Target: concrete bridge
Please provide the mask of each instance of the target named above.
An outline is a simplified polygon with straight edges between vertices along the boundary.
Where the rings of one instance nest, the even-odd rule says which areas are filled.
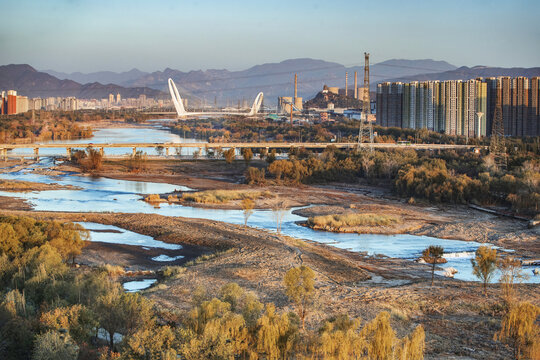
[[[360,145],[356,142],[344,143],[329,143],[279,142],[261,142],[259,143],[105,143],[95,144],[91,143],[85,144],[70,143],[30,144],[0,144],[0,156],[6,161],[8,157],[8,151],[16,149],[33,149],[33,154],[35,159],[39,159],[39,150],[47,148],[61,149],[65,149],[67,158],[70,158],[72,149],[85,149],[89,147],[99,150],[102,155],[105,155],[104,149],[109,148],[132,148],[132,155],[136,155],[137,149],[154,148],[162,147],[166,156],[170,156],[170,149],[185,148],[214,149],[225,149],[236,148],[234,149],[251,148],[281,149],[298,148],[316,149],[323,150],[330,146],[342,149],[357,149]],[[376,149],[394,149],[399,148],[403,149],[408,148],[419,150],[471,149],[480,148],[486,148],[473,145],[431,144],[406,144],[384,143],[375,143],[371,145]],[[364,143],[359,147],[368,148],[370,144]],[[13,156],[21,157],[18,154]]]

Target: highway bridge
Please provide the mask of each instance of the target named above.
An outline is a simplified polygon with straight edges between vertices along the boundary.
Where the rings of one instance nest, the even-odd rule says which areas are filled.
[[[342,143],[284,142],[216,143],[169,143],[103,143],[95,144],[91,143],[83,144],[78,143],[18,144],[0,144],[0,156],[6,161],[9,156],[20,157],[22,154],[9,154],[10,151],[16,149],[33,149],[34,158],[38,159],[40,149],[50,148],[57,149],[65,149],[66,156],[70,159],[72,150],[92,147],[99,150],[104,157],[106,148],[132,148],[132,155],[135,155],[138,149],[153,148],[162,148],[165,156],[170,156],[170,150],[179,148],[218,149],[228,149],[233,148],[237,149],[248,148],[257,149],[255,148],[278,149],[301,148],[322,150],[331,146],[342,149],[357,149],[359,144],[355,142]],[[474,149],[482,147],[474,145],[430,144],[406,144],[384,143],[375,143],[371,145],[376,149],[395,149],[399,148],[403,149],[408,148],[419,150]],[[368,148],[371,144],[363,143],[359,147]]]

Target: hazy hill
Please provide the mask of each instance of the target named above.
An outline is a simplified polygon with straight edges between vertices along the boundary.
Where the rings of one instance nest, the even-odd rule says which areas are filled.
[[[44,70],[42,71],[62,80],[66,79],[75,81],[82,84],[98,82],[103,84],[107,84],[111,83],[123,86],[128,82],[138,79],[148,74],[135,68],[129,71],[120,73],[109,71],[104,71],[89,73],[83,73],[79,72],[69,73],[58,72],[53,70]]]
[[[168,68],[163,71],[159,71],[148,74],[136,80],[128,81],[125,85],[136,86],[144,86],[167,91],[167,78],[172,77],[179,88],[180,93],[191,100],[204,98],[208,102],[213,102],[215,97],[220,104],[232,103],[243,98],[251,102],[259,91],[264,91],[266,103],[274,104],[278,96],[293,96],[293,81],[294,72],[298,74],[298,95],[305,98],[311,98],[321,90],[324,85],[344,87],[345,83],[345,72],[349,71],[349,87],[353,89],[354,71],[358,71],[359,87],[363,84],[363,66],[348,68],[338,63],[306,58],[286,60],[278,63],[268,63],[254,66],[243,71],[213,70],[184,72]],[[437,72],[455,69],[456,67],[443,61],[423,60],[389,60],[384,62],[371,66],[372,81],[399,76],[403,76],[430,71]]]
[[[96,82],[83,85],[77,82],[70,80],[61,80],[49,74],[43,72],[39,72],[29,65],[23,64],[12,64],[8,65],[0,66],[0,89],[5,90],[16,90],[22,95],[33,97],[40,97],[59,96],[63,97],[74,96],[80,98],[106,98],[111,93],[115,94],[120,93],[122,97],[137,97],[141,94],[145,94],[149,97],[162,97],[167,95],[158,90],[144,87],[136,88],[127,88],[112,84],[104,85]]]
[[[425,73],[412,76],[398,77],[388,81],[400,81],[404,82],[417,81],[440,80],[456,80],[460,79],[464,80],[473,79],[479,77],[486,77],[509,76],[513,77],[522,76],[529,77],[540,76],[540,67],[528,68],[505,68],[497,67],[477,66],[469,68],[469,67],[464,66],[454,70],[437,73]]]

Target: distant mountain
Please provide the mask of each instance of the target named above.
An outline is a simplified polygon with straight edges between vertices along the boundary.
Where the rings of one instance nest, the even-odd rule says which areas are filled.
[[[110,84],[105,85],[96,82],[83,85],[77,82],[70,80],[61,80],[47,73],[38,71],[29,65],[23,64],[13,64],[0,66],[0,89],[5,90],[16,90],[22,95],[33,97],[41,97],[58,96],[65,97],[72,96],[89,99],[94,98],[106,98],[111,93],[115,94],[120,93],[123,98],[137,97],[141,94],[145,94],[149,97],[164,97],[167,95],[158,90],[145,87],[131,88],[126,88],[118,85]]]
[[[167,92],[167,78],[172,78],[178,86],[181,95],[191,100],[200,101],[204,99],[210,103],[215,99],[222,105],[244,98],[250,102],[255,97],[258,91],[264,91],[266,103],[275,104],[277,96],[292,96],[294,91],[293,74],[298,73],[298,95],[307,99],[316,95],[324,85],[345,87],[345,72],[349,72],[349,88],[354,88],[354,71],[358,71],[358,83],[361,87],[363,83],[363,66],[348,68],[338,63],[306,58],[283,60],[282,62],[257,65],[243,71],[213,70],[184,72],[168,68],[163,71],[153,72],[135,80],[126,82],[125,85],[134,86],[146,86]],[[390,60],[370,66],[372,81],[399,76],[407,76],[412,74],[425,73],[429,71],[438,72],[456,69],[456,67],[443,61],[425,60]]]
[[[437,80],[467,80],[479,77],[487,77],[508,76],[515,77],[520,76],[531,77],[540,76],[540,67],[528,68],[504,68],[498,67],[476,66],[470,68],[465,66],[453,70],[437,73],[429,73],[418,74],[413,76],[397,77],[393,79],[389,79],[388,81],[399,81],[403,82]]]
[[[59,72],[52,70],[44,70],[42,71],[62,80],[72,80],[82,84],[98,82],[99,83],[106,84],[111,83],[124,86],[129,82],[140,78],[148,74],[135,68],[129,71],[117,73],[110,71],[105,71],[89,73],[85,74],[80,72],[68,73]]]

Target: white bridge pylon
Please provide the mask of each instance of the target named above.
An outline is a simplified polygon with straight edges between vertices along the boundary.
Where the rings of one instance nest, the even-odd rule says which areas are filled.
[[[173,80],[170,77],[168,80],[168,85],[172,100],[177,113],[178,117],[193,117],[230,115],[243,116],[256,116],[260,109],[263,99],[263,92],[259,92],[249,112],[187,112],[184,107],[183,102],[180,96],[177,88]]]

